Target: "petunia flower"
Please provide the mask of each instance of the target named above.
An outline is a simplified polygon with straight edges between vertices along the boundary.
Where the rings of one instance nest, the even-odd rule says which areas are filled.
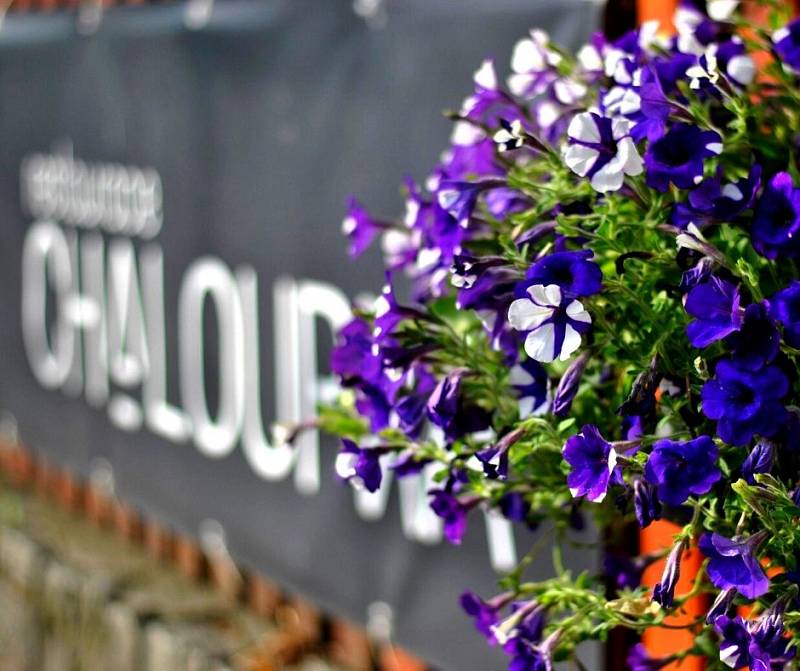
[[[794,648],[789,648],[790,639],[784,637],[783,606],[769,608],[758,620],[748,621],[740,617],[731,618],[725,615],[718,617],[713,624],[721,639],[719,658],[726,665],[735,669],[748,667],[754,671],[769,671],[773,669],[784,668],[785,663],[796,655]]]
[[[800,348],[800,282],[796,280],[770,298],[769,303],[769,310],[773,318],[782,323],[783,327],[783,337],[787,344],[796,348]]]
[[[755,484],[755,474],[764,473],[769,473],[772,469],[775,457],[775,444],[762,438],[755,446],[746,458],[741,467],[742,478],[746,480],[750,485]]]
[[[656,442],[645,466],[645,476],[648,482],[656,487],[659,500],[674,506],[682,505],[690,495],[698,496],[708,492],[721,476],[719,469],[716,464],[718,450],[712,439],[706,435],[689,441],[681,442],[664,439]]]
[[[605,498],[611,476],[616,466],[617,454],[613,447],[602,436],[595,425],[584,425],[579,433],[569,438],[566,442],[563,449],[563,458],[572,467],[566,481],[573,497],[585,496],[591,502],[601,502]]]
[[[480,407],[467,404],[461,394],[461,382],[467,371],[463,368],[451,372],[440,380],[429,396],[426,407],[429,420],[441,429],[449,440],[454,440],[466,434],[482,430],[488,427],[490,423],[490,415]]]
[[[687,325],[686,331],[690,342],[694,347],[703,348],[739,330],[742,326],[744,319],[744,311],[741,307],[739,290],[737,286],[712,275],[708,280],[693,287],[686,296],[685,305],[686,312],[695,319]]]
[[[532,97],[540,94],[559,77],[556,67],[562,60],[562,55],[549,46],[549,37],[546,32],[539,30],[531,30],[529,36],[517,42],[512,52],[511,63],[512,74],[508,78],[508,87],[514,95],[522,97]]]
[[[594,295],[601,290],[602,282],[602,273],[598,265],[592,259],[594,253],[590,250],[566,251],[552,253],[541,258],[533,264],[526,274],[526,280],[531,284],[538,284],[545,285],[555,284],[559,286],[563,294],[574,297]]]
[[[546,408],[549,385],[549,378],[544,368],[539,362],[532,359],[527,359],[511,368],[509,383],[519,396],[518,404],[520,419],[524,419],[530,415],[539,413]]]
[[[769,180],[757,204],[750,229],[753,245],[760,254],[769,259],[774,259],[780,256],[794,257],[800,254],[800,189],[795,187],[791,175],[786,172],[779,172]]]
[[[514,522],[526,522],[530,509],[530,505],[523,494],[517,491],[510,491],[503,495],[498,502],[498,507],[502,515],[507,519]]]
[[[772,36],[774,48],[779,57],[784,67],[793,71],[800,71],[800,19],[796,19],[776,31]]]
[[[591,112],[584,112],[574,116],[567,130],[569,144],[564,155],[565,164],[580,177],[589,177],[591,186],[598,192],[616,191],[621,188],[625,175],[632,176],[641,174],[643,170],[642,160],[630,135],[631,122],[622,118],[610,119]]]
[[[746,445],[756,433],[768,437],[776,436],[788,414],[781,401],[789,389],[788,381],[782,371],[774,366],[768,366],[758,371],[751,371],[738,366],[735,362],[723,360],[717,364],[715,377],[704,384],[701,392],[703,413],[710,419],[717,420],[717,433],[725,442],[735,445]]]
[[[734,601],[736,594],[736,590],[732,588],[728,588],[720,591],[706,614],[705,620],[707,624],[714,624],[719,616],[727,616],[734,605]]]
[[[723,183],[719,170],[716,176],[704,180],[688,194],[688,202],[676,204],[671,217],[672,223],[682,229],[686,229],[691,223],[700,228],[718,222],[732,222],[745,210],[752,206],[760,183],[761,167],[757,164],[752,167],[748,176],[732,182]]]
[[[737,364],[750,370],[756,370],[773,361],[780,351],[780,336],[773,320],[770,316],[767,304],[763,303],[754,303],[745,308],[743,324],[739,330],[728,337],[726,342],[733,352],[733,357]]]
[[[680,565],[683,553],[686,547],[686,541],[681,538],[673,547],[667,557],[660,581],[654,586],[652,596],[653,601],[668,609],[672,607],[674,599],[674,594],[680,575]]]
[[[652,522],[661,518],[662,511],[662,507],[657,494],[655,486],[651,484],[641,477],[636,477],[633,482],[634,498],[634,512],[640,528],[646,528]]]
[[[370,492],[378,491],[382,480],[382,471],[379,458],[388,452],[384,449],[378,448],[360,448],[352,441],[348,439],[342,439],[343,446],[337,456],[335,463],[335,469],[339,478],[352,484],[357,488],[363,488]]]
[[[767,536],[768,532],[764,530],[745,539],[738,537],[730,539],[716,533],[706,533],[700,538],[699,547],[709,560],[707,571],[708,577],[715,586],[721,589],[734,588],[746,598],[755,599],[766,593],[769,587],[769,581],[755,553],[758,547]]]
[[[585,370],[589,362],[590,356],[589,352],[583,352],[569,366],[560,379],[553,396],[552,409],[553,414],[559,417],[565,417],[569,412],[573,401],[577,393]]]
[[[474,620],[475,627],[486,639],[490,645],[496,645],[497,641],[492,629],[500,622],[502,609],[509,605],[513,597],[513,593],[509,592],[501,594],[487,601],[482,599],[474,592],[466,591],[460,596],[459,603],[466,614]]]
[[[447,180],[440,182],[436,195],[439,206],[453,217],[463,229],[469,227],[472,216],[480,195],[489,190],[507,186],[506,180],[494,178],[486,178],[477,181]]]
[[[377,220],[371,217],[355,196],[350,196],[347,202],[347,213],[342,223],[342,231],[349,239],[348,255],[355,258],[363,254],[377,236],[391,228],[391,224]]]
[[[528,298],[520,298],[512,302],[508,310],[508,321],[515,330],[527,333],[524,345],[525,351],[531,358],[544,363],[552,362],[556,359],[567,360],[573,352],[577,350],[581,342],[581,334],[589,330],[592,318],[579,301],[563,297],[559,285],[531,285],[527,290]]]
[[[692,188],[701,182],[704,170],[704,159],[722,153],[722,138],[714,131],[704,131],[695,126],[677,122],[663,137],[650,144],[644,158],[647,185],[660,191],[665,192],[671,183],[682,189]]]
[[[436,489],[429,492],[431,497],[430,506],[436,515],[443,519],[445,536],[449,542],[456,545],[460,544],[467,529],[467,516],[470,510],[480,503],[480,499],[476,497],[460,499],[453,494],[443,489]]]

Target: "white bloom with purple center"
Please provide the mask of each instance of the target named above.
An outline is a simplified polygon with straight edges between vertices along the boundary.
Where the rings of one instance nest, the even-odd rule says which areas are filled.
[[[641,174],[643,170],[643,162],[630,135],[631,124],[628,120],[620,118],[610,119],[591,112],[576,114],[571,121],[567,131],[569,145],[564,154],[565,163],[574,172],[583,177],[588,177],[593,188],[600,192],[614,191],[622,187],[625,175],[632,176]]]
[[[508,86],[512,93],[519,96],[528,96],[542,93],[555,76],[555,67],[562,61],[562,56],[556,51],[549,47],[549,37],[546,32],[539,30],[532,30],[529,37],[521,40],[516,44],[512,53],[511,68],[513,72],[508,79]]]
[[[534,285],[526,289],[529,297],[513,300],[508,311],[508,321],[515,330],[528,333],[523,347],[530,358],[543,363],[549,363],[558,358],[565,362],[581,345],[581,332],[585,332],[591,323],[591,317],[579,300],[563,301],[562,292],[558,285],[551,285]]]

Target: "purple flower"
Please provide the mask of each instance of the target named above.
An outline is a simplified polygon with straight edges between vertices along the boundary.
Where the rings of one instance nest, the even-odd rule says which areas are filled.
[[[360,256],[370,245],[377,235],[390,228],[390,224],[376,220],[370,216],[355,196],[350,196],[347,202],[347,213],[342,223],[342,231],[349,239],[348,254],[354,258]]]
[[[508,474],[508,465],[509,461],[508,450],[523,436],[524,431],[518,428],[509,432],[495,444],[478,451],[475,455],[478,460],[483,464],[483,469],[487,478],[492,479],[506,479]]]
[[[750,229],[753,245],[760,254],[769,259],[774,259],[780,256],[797,256],[800,252],[800,189],[795,188],[790,174],[786,172],[779,172],[771,178],[757,204]]]
[[[511,639],[504,647],[505,652],[513,657],[507,671],[553,671],[553,665],[552,656],[561,632],[557,630],[540,644],[534,644],[529,637],[518,635]]]
[[[788,649],[790,639],[784,638],[783,605],[768,609],[757,621],[747,621],[740,617],[731,618],[725,615],[718,617],[714,623],[721,639],[720,646],[720,660],[726,665],[735,669],[747,667],[754,671],[770,671],[771,669],[784,668],[784,663],[793,657],[795,653],[794,649]]]
[[[634,493],[634,510],[636,518],[641,528],[645,528],[653,521],[661,518],[662,508],[655,487],[643,479],[637,477],[634,481],[633,485]]]
[[[628,671],[657,671],[673,661],[675,656],[660,657],[656,658],[650,656],[643,644],[639,643],[632,648],[626,660]]]
[[[725,442],[735,445],[746,445],[755,434],[771,437],[779,432],[787,414],[781,400],[787,393],[789,385],[784,373],[775,366],[768,366],[758,371],[750,371],[737,366],[735,362],[722,360],[717,364],[715,378],[706,382],[702,389],[702,411],[709,418],[717,421],[717,433]]]
[[[598,192],[616,191],[621,188],[625,175],[632,176],[641,174],[643,167],[642,162],[630,133],[631,124],[628,120],[620,118],[612,119],[590,112],[576,114],[569,125],[567,132],[569,144],[564,155],[565,164],[579,176],[589,178],[591,186]]]
[[[783,336],[787,344],[796,348],[800,348],[800,282],[795,280],[785,288],[775,294],[769,302],[771,316],[783,324]]]
[[[561,378],[554,394],[552,406],[552,413],[558,417],[565,417],[569,412],[573,401],[578,391],[582,377],[590,359],[589,352],[584,352],[575,359],[570,365]]]
[[[773,360],[779,352],[780,344],[780,336],[774,323],[769,314],[767,304],[763,303],[750,304],[745,310],[743,323],[739,331],[730,335],[726,341],[733,351],[733,357],[739,365],[750,370],[758,370]]]
[[[512,593],[501,594],[486,602],[472,591],[465,591],[460,598],[460,605],[467,615],[473,619],[477,630],[485,637],[490,645],[495,645],[497,641],[492,629],[498,624],[501,618],[501,610],[509,604],[512,597]]]
[[[706,616],[706,624],[712,624],[721,616],[727,615],[733,605],[736,594],[736,590],[732,588],[719,591]]]
[[[529,36],[517,42],[512,53],[511,66],[513,73],[509,78],[509,87],[513,94],[522,97],[531,97],[543,93],[558,77],[556,67],[562,60],[562,56],[555,50],[549,47],[549,36],[541,30],[532,30]]]
[[[448,180],[440,182],[437,194],[437,199],[439,206],[450,214],[462,228],[467,228],[480,195],[485,191],[496,188],[506,186],[506,180],[489,178],[478,181],[466,181]]]
[[[563,296],[559,285],[534,285],[527,288],[528,298],[520,298],[512,302],[508,311],[508,321],[515,330],[528,333],[524,345],[525,351],[531,358],[544,363],[551,362],[558,358],[565,361],[581,344],[581,334],[589,330],[591,323],[591,317],[580,302]]]
[[[745,210],[752,206],[760,183],[761,169],[760,165],[753,165],[747,178],[723,184],[719,170],[715,177],[703,180],[698,187],[689,193],[688,202],[676,205],[672,215],[672,223],[684,230],[692,223],[699,228],[718,222],[731,222]]]
[[[566,480],[573,497],[586,496],[591,502],[600,502],[605,498],[610,478],[616,466],[617,454],[611,445],[602,436],[595,425],[585,425],[578,434],[571,437],[566,441],[563,450],[563,457],[572,468]]]
[[[628,589],[634,589],[640,585],[643,572],[655,559],[653,556],[641,556],[634,559],[625,556],[613,554],[608,554],[604,557],[603,570],[606,577],[614,586],[617,590]]]
[[[498,507],[502,515],[506,518],[514,522],[526,522],[530,509],[530,505],[521,492],[511,491],[503,495],[498,502]]]
[[[644,158],[646,170],[646,180],[648,185],[662,192],[667,190],[670,182],[683,189],[692,188],[701,182],[704,170],[704,159],[722,153],[722,139],[715,131],[704,131],[692,125],[677,123],[660,139],[650,144]]]
[[[485,429],[489,425],[490,417],[486,411],[474,405],[467,405],[464,401],[461,394],[461,381],[467,371],[460,369],[447,374],[434,388],[427,401],[427,414],[432,423],[441,428],[448,439],[456,439],[465,434]]]
[[[379,358],[372,353],[372,341],[370,325],[363,319],[358,317],[353,319],[340,329],[337,335],[337,342],[331,354],[331,368],[334,373],[341,377],[343,386],[354,386],[365,382],[370,383],[376,383],[380,376],[381,370]]]
[[[373,333],[374,338],[379,341],[383,340],[394,331],[398,324],[405,319],[425,319],[426,317],[423,313],[416,309],[400,305],[396,299],[391,282],[391,278],[387,273],[387,283],[383,287],[381,296],[375,301],[375,327]]]
[[[800,19],[797,19],[777,30],[772,37],[774,48],[776,52],[785,66],[794,71],[800,71]]]
[[[428,399],[436,384],[435,378],[422,366],[417,366],[413,368],[414,387],[399,398],[394,405],[394,410],[397,416],[399,427],[409,438],[414,439],[418,438],[422,431],[426,414],[426,406]]]
[[[741,467],[741,473],[743,478],[750,484],[755,484],[755,474],[764,473],[769,473],[772,469],[774,463],[775,451],[775,445],[771,442],[767,440],[761,440],[756,445],[744,461]]]
[[[342,439],[343,446],[336,458],[335,467],[337,475],[343,480],[349,482],[358,488],[362,487],[371,492],[375,492],[380,486],[382,479],[382,470],[379,460],[382,455],[386,454],[386,450],[379,448],[359,448],[352,440]]]
[[[702,348],[739,330],[742,326],[744,315],[740,303],[739,287],[712,275],[709,280],[693,287],[687,295],[685,302],[686,312],[696,319],[687,325],[686,331],[690,342],[695,347]]]
[[[674,594],[680,575],[680,564],[682,556],[686,546],[685,540],[680,540],[673,547],[667,557],[661,579],[653,588],[652,600],[658,603],[664,608],[668,609],[672,607],[674,599]]]
[[[521,420],[543,409],[547,402],[547,394],[549,386],[549,378],[544,368],[539,362],[532,359],[528,359],[514,366],[511,370],[509,380],[510,385],[516,390],[519,398],[519,412]]]
[[[436,515],[443,519],[445,536],[451,544],[460,544],[467,528],[467,513],[480,502],[480,498],[465,499],[461,500],[448,491],[437,489],[429,492],[431,497],[430,506]]]
[[[645,476],[648,482],[655,486],[660,500],[670,505],[677,506],[683,504],[690,495],[698,496],[707,493],[720,477],[720,472],[716,464],[718,450],[712,439],[706,435],[689,441],[681,442],[663,439],[656,442],[645,466]]]
[[[766,537],[768,531],[762,531],[745,539],[739,538],[729,539],[717,533],[706,533],[700,538],[699,547],[709,560],[707,571],[708,577],[715,586],[721,589],[734,588],[747,598],[755,599],[766,593],[769,587],[769,581],[763,570],[755,553],[759,545]]]
[[[535,262],[526,274],[526,281],[531,285],[547,285],[554,284],[558,285],[565,296],[577,297],[582,296],[590,296],[599,292],[602,284],[602,274],[598,265],[590,260],[594,253],[590,250],[568,251],[552,253]]]

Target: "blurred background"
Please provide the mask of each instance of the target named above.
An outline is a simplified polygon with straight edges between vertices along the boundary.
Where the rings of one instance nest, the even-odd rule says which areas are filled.
[[[497,572],[510,569],[536,539],[536,533],[514,532],[503,520],[476,518],[459,549],[442,544],[440,523],[425,507],[426,475],[386,485],[375,495],[355,494],[333,476],[334,446],[310,430],[292,451],[278,446],[270,427],[307,419],[330,388],[327,360],[334,330],[346,320],[351,299],[379,289],[383,279],[378,249],[352,263],[339,228],[347,196],[354,192],[376,215],[403,216],[399,186],[407,174],[422,182],[448,143],[451,126],[442,111],[457,109],[472,89],[472,73],[490,56],[504,76],[513,46],[533,26],[546,30],[554,41],[573,51],[601,29],[618,36],[636,24],[634,3],[583,0],[217,0],[112,2],[6,1],[0,31],[0,287],[3,315],[0,325],[0,670],[354,669],[476,671],[505,668],[502,655],[488,648],[457,605],[465,587],[493,594]],[[595,567],[599,558],[577,549],[567,561],[576,568]],[[602,668],[605,653],[598,649],[584,655],[590,669]],[[548,575],[548,557],[530,570]]]

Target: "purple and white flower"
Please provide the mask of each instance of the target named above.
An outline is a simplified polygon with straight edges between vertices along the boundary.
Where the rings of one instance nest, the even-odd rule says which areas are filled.
[[[564,155],[565,164],[580,177],[589,177],[591,186],[599,192],[615,191],[621,188],[625,177],[639,175],[643,170],[643,163],[630,134],[632,122],[622,118],[611,119],[591,112],[586,112],[575,115],[569,125],[567,132],[569,144]]]
[[[508,321],[515,330],[527,333],[524,345],[525,352],[534,360],[544,363],[548,363],[558,359],[565,361],[581,346],[581,334],[587,332],[591,325],[591,317],[580,301],[563,297],[560,287],[555,284],[530,286],[527,290],[528,297],[518,299],[512,302],[508,311]]]

